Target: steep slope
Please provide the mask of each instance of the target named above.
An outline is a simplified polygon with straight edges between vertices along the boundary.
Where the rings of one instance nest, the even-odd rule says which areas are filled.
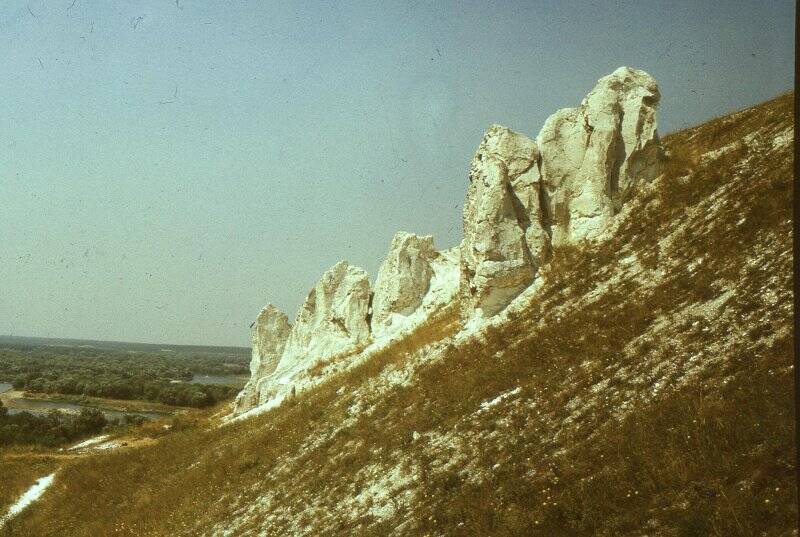
[[[473,333],[460,333],[459,303],[438,310],[408,336],[393,341],[367,360],[260,416],[219,428],[212,422],[180,423],[155,446],[81,461],[61,469],[53,487],[34,510],[22,514],[15,527],[19,535],[465,535],[791,535],[797,521],[794,447],[791,211],[793,130],[793,94],[664,138],[667,174],[644,187],[623,207],[605,241],[593,246],[562,245],[553,249],[551,264],[541,268],[536,287],[522,294],[511,309]]]
[[[578,107],[559,110],[546,121],[536,140],[494,124],[486,132],[472,160],[463,217],[464,237],[456,252],[436,252],[432,236],[422,237],[403,232],[397,233],[372,289],[365,272],[342,261],[325,274],[308,296],[295,321],[287,341],[281,331],[267,330],[259,337],[261,320],[254,322],[254,364],[265,341],[284,348],[271,372],[255,366],[249,383],[237,399],[231,420],[246,419],[279,405],[282,401],[327,380],[332,372],[347,369],[368,360],[390,340],[400,338],[452,301],[457,288],[464,328],[469,331],[508,308],[527,288],[538,286],[537,273],[551,258],[552,247],[599,240],[607,234],[615,216],[641,185],[651,182],[664,168],[663,149],[656,130],[656,110],[661,97],[655,79],[644,71],[622,66],[599,80]],[[346,270],[352,278],[342,278]]]

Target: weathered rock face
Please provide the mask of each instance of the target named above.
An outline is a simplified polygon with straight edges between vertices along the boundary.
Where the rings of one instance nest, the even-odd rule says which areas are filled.
[[[538,150],[535,142],[527,137],[495,124],[487,131],[472,161],[470,172],[470,183],[463,214],[464,236],[461,247],[462,282],[461,287],[462,307],[469,316],[476,308],[485,316],[494,315],[531,283],[539,266],[545,261],[549,251],[549,238],[541,223],[539,207],[539,177],[535,164],[538,158]]]
[[[653,180],[661,172],[662,151],[656,130],[656,108],[661,97],[655,80],[643,71],[622,67],[602,79],[577,108],[560,110],[548,118],[537,139],[541,157],[541,178],[544,189],[542,210],[548,215],[547,224],[552,233],[553,246],[595,239],[600,235],[639,182]]]
[[[355,349],[369,340],[370,332],[368,313],[370,298],[370,287],[368,277],[364,270],[341,261],[328,270],[310,292],[296,317],[282,355],[273,373],[258,382],[259,399],[262,403],[280,393],[284,388],[290,389],[291,376],[306,370],[317,362]]]
[[[547,119],[536,140],[496,124],[488,129],[471,163],[468,190],[463,212],[464,238],[458,248],[436,253],[431,237],[398,232],[377,277],[372,299],[366,272],[343,261],[331,268],[310,292],[286,340],[288,322],[276,313],[265,314],[263,337],[257,326],[254,338],[253,378],[236,403],[253,406],[291,392],[297,382],[311,384],[317,381],[304,374],[319,361],[361,350],[366,344],[380,345],[414,328],[457,298],[464,320],[496,315],[533,283],[541,267],[549,261],[553,247],[599,239],[639,183],[654,180],[662,171],[663,153],[656,130],[655,115],[660,96],[655,80],[645,72],[623,67],[602,79],[577,108],[561,109]]]
[[[279,369],[295,358],[301,357],[319,359],[345,351],[354,346],[367,341],[370,335],[370,329],[367,316],[370,298],[370,286],[367,273],[361,268],[350,265],[345,261],[341,261],[328,270],[310,292],[298,313],[283,357],[279,365]]]
[[[267,304],[261,311],[254,324],[252,335],[252,358],[250,366],[252,375],[259,378],[271,373],[276,369],[279,360],[283,352],[291,330],[287,315],[271,304]]]
[[[546,262],[553,247],[599,238],[639,182],[652,180],[661,173],[662,151],[656,130],[655,114],[660,95],[654,79],[642,71],[622,67],[602,79],[577,108],[560,110],[548,118],[535,142],[525,136],[496,125],[489,128],[473,159],[470,171],[470,185],[464,208],[464,238],[461,248],[462,259],[461,292],[464,317],[472,316],[477,309],[483,316],[490,316],[501,310],[532,282],[539,268]]]
[[[372,330],[377,338],[391,333],[403,318],[408,316],[420,307],[429,288],[434,271],[430,262],[438,255],[434,249],[432,236],[421,236],[399,231],[393,238],[388,256],[380,267],[375,283],[372,305]]]
[[[247,384],[238,395],[235,401],[234,411],[238,413],[253,407],[258,404],[258,395],[256,387],[260,380],[270,374],[275,370],[283,352],[291,330],[287,315],[271,304],[267,304],[261,311],[253,325],[251,337],[252,347],[252,356],[250,365],[251,377]]]

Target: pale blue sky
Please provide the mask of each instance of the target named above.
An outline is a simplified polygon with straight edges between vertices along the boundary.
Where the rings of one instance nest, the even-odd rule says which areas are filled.
[[[487,125],[498,122],[535,137],[546,117],[559,108],[577,105],[598,79],[623,64],[644,69],[657,78],[662,89],[661,134],[776,96],[793,86],[794,2],[641,2],[315,2],[32,0],[2,2],[0,15],[0,334],[202,344],[248,344],[248,325],[267,300],[284,309],[291,317],[321,273],[341,258],[364,267],[374,276],[396,229],[434,235],[438,247],[458,244],[469,161]]]

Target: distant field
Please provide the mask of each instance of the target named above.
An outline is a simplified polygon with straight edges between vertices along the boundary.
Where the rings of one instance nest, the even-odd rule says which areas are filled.
[[[206,407],[234,396],[249,374],[250,352],[247,348],[164,345],[94,341],[51,339],[2,336],[0,340],[0,383],[10,383],[15,390],[39,394],[61,395],[161,403],[169,406]]]
[[[157,344],[108,341],[53,338],[42,338],[19,336],[0,335],[0,347],[8,346],[49,347],[84,347],[122,351],[139,352],[162,352],[191,353],[197,355],[207,354],[208,355],[223,356],[250,357],[250,351],[249,347],[227,347]]]
[[[203,408],[231,399],[246,381],[249,371],[250,351],[243,348],[165,345],[16,337],[0,337],[0,447],[34,445],[54,447],[105,431],[120,432],[149,419],[156,419],[184,412],[186,407]]]

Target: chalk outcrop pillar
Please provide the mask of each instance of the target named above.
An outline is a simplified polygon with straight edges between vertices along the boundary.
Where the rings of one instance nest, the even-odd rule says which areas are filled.
[[[549,216],[553,245],[572,244],[597,238],[640,183],[651,181],[661,173],[663,153],[656,130],[656,109],[661,97],[655,80],[643,71],[622,67],[607,76],[603,77],[577,108],[562,109],[549,117],[537,138],[537,142],[541,155],[541,175],[544,187],[544,209]]]
[[[420,307],[429,289],[434,270],[431,264],[438,254],[434,249],[433,236],[419,236],[405,232],[398,232],[393,238],[388,255],[380,267],[375,283],[372,305],[372,331],[377,338],[389,334],[407,317]]]
[[[461,246],[461,263],[462,271],[461,292],[462,308],[466,316],[471,316],[474,310],[479,310],[483,316],[491,316],[498,312],[531,283],[539,267],[549,255],[549,236],[543,225],[539,199],[540,180],[537,165],[539,153],[536,143],[528,137],[501,126],[495,125],[488,129],[472,161],[469,178],[470,182],[463,212],[464,236]]]
[[[250,366],[251,378],[235,400],[234,412],[239,413],[247,410],[259,404],[256,387],[259,381],[274,372],[282,355],[291,330],[287,315],[271,304],[267,304],[261,311],[253,325],[251,334],[252,354]]]

